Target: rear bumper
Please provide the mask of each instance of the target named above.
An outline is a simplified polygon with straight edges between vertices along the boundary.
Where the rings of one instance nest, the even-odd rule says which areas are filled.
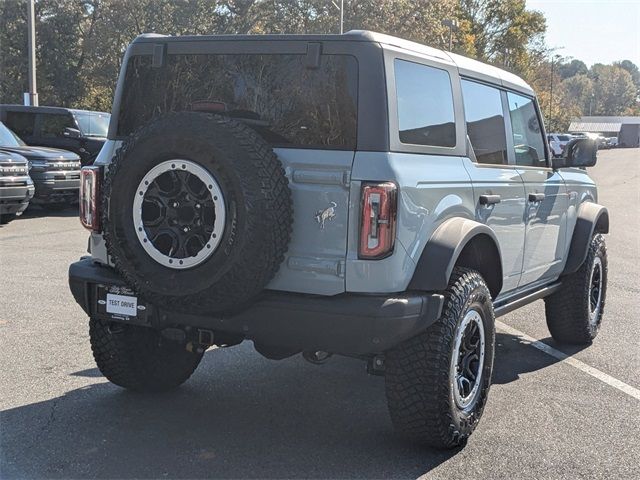
[[[166,311],[146,303],[144,313],[135,318],[118,318],[105,313],[98,305],[98,295],[103,287],[125,286],[124,282],[113,269],[93,262],[89,257],[72,264],[69,269],[69,285],[75,299],[90,317],[163,328],[174,326],[189,326],[209,329],[214,331],[240,335],[263,344],[302,350],[318,350],[351,355],[366,355],[380,353],[423,331],[436,321],[440,315],[444,299],[442,295],[416,292],[405,292],[400,294],[372,295],[345,294],[329,297],[267,291],[252,305],[239,313],[223,316],[195,315]]]

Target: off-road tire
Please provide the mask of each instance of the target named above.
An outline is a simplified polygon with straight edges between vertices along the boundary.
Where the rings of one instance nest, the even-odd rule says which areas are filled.
[[[604,235],[597,233],[591,239],[587,256],[584,262],[576,272],[562,277],[560,290],[545,298],[546,321],[552,337],[558,342],[572,344],[590,344],[597,335],[600,327],[605,308],[607,284],[607,253]],[[593,322],[591,321],[590,298],[591,275],[597,257],[600,261],[602,272],[601,298],[599,311]]]
[[[452,274],[449,286],[444,293],[445,300],[441,317],[423,333],[404,342],[387,353],[385,360],[385,377],[387,401],[392,422],[397,430],[418,443],[437,448],[454,448],[464,446],[481,418],[490,388],[494,354],[495,332],[495,318],[490,292],[481,275],[473,270],[457,267]],[[482,316],[485,336],[485,358],[479,389],[474,401],[463,412],[454,401],[451,373],[451,363],[454,347],[455,334],[458,326],[470,309],[476,309]]]
[[[283,260],[291,235],[293,218],[291,194],[283,167],[272,149],[258,134],[243,123],[219,115],[191,112],[167,114],[142,128],[126,140],[118,151],[106,174],[104,183],[102,224],[107,250],[117,269],[131,288],[148,301],[170,310],[197,313],[227,312],[239,309],[250,303],[264,288],[274,276]],[[133,224],[131,211],[138,184],[151,168],[168,159],[188,159],[206,169],[218,182],[224,197],[226,216],[224,234],[212,255],[196,266],[182,270],[167,268],[151,258],[141,245]]]
[[[191,352],[187,350],[184,344],[166,339],[156,330],[151,328],[93,319],[90,319],[90,341],[94,358],[101,373],[111,382],[127,389],[142,392],[160,392],[176,388],[188,379],[200,363],[203,353]]]

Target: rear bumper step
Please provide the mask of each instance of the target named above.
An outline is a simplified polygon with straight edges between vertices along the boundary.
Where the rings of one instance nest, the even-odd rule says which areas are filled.
[[[164,328],[172,326],[192,326],[227,333],[238,334],[262,344],[304,350],[319,350],[350,355],[368,355],[383,352],[423,331],[438,319],[441,313],[444,297],[439,294],[415,292],[379,295],[342,294],[330,297],[273,291],[265,291],[256,302],[244,310],[230,315],[197,315],[166,311],[146,303],[139,315],[133,318],[113,316],[105,312],[98,302],[98,297],[105,288],[116,287],[126,287],[120,276],[111,268],[93,262],[91,258],[86,258],[72,264],[69,269],[69,284],[75,299],[88,315],[95,318],[131,323],[157,328]]]

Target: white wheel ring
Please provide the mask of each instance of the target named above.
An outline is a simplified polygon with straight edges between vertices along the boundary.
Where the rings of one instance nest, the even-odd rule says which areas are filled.
[[[132,210],[133,225],[141,245],[150,257],[158,263],[168,268],[181,270],[193,267],[200,264],[210,257],[216,249],[222,238],[224,231],[226,216],[226,209],[223,195],[219,185],[213,176],[205,169],[193,161],[182,159],[172,159],[163,162],[152,168],[142,179],[136,190]],[[211,236],[203,248],[192,257],[180,258],[169,257],[157,249],[147,236],[142,219],[142,208],[145,194],[151,183],[161,175],[170,171],[185,171],[195,176],[206,185],[213,201],[215,212],[214,226]]]

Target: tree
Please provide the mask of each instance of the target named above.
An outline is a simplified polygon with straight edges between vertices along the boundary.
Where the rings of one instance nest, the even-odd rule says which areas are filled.
[[[463,21],[463,32],[470,43],[463,46],[466,53],[476,57],[481,60],[495,63],[508,68],[515,72],[526,76],[532,67],[532,57],[544,50],[543,39],[546,28],[546,22],[542,13],[526,9],[526,2],[522,0],[460,0],[460,15]]]
[[[588,73],[588,69],[585,63],[580,60],[574,59],[568,63],[560,63],[558,66],[558,72],[561,78],[566,79],[578,75],[583,75]]]
[[[594,107],[593,112],[594,115],[620,115],[625,113],[629,109],[633,107],[636,102],[637,90],[633,82],[631,74],[626,70],[620,67],[612,65],[595,64],[590,71],[590,75],[593,80]]]
[[[573,99],[573,101],[580,109],[582,113],[587,114],[591,112],[593,108],[594,85],[592,80],[585,74],[577,74],[569,77],[562,81],[561,85],[569,98]]]

